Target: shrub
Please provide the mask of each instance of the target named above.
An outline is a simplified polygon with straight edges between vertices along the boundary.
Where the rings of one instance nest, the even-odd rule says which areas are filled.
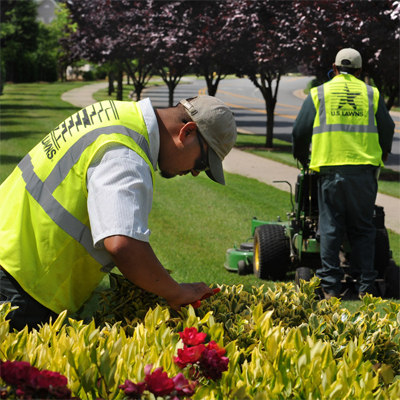
[[[95,75],[93,71],[91,70],[87,70],[89,71],[84,71],[82,74],[83,80],[86,81],[94,81],[95,79]]]
[[[149,374],[149,364],[172,389],[172,381],[183,372],[184,386],[195,392],[192,399],[247,399],[266,398],[293,399],[297,398],[318,399],[394,399],[400,397],[400,305],[367,295],[360,310],[352,314],[341,307],[338,299],[317,301],[314,292],[319,282],[317,278],[308,283],[303,283],[298,293],[291,283],[276,284],[275,288],[264,293],[262,288],[253,288],[251,293],[242,290],[240,286],[221,286],[221,292],[203,301],[198,309],[188,306],[178,313],[169,309],[161,299],[138,288],[119,276],[113,274],[111,290],[101,293],[100,310],[89,324],[69,318],[67,322],[65,312],[57,320],[30,332],[26,330],[10,332],[6,316],[11,308],[7,303],[0,306],[0,354],[3,359],[28,362],[39,370],[47,369],[66,376],[72,395],[83,399],[90,398],[112,399],[125,397],[127,389],[139,386],[140,396],[147,396],[143,384]],[[209,361],[217,354],[219,358],[207,364],[219,367],[221,374],[196,374],[196,370],[207,370],[201,360],[205,347],[214,353],[205,355]],[[386,306],[386,316],[381,319],[376,311],[376,305],[383,302]],[[195,387],[189,383],[194,381],[198,382]]]

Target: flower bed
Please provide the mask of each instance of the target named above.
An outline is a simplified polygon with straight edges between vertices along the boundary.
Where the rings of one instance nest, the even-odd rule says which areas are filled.
[[[386,301],[386,316],[382,319],[375,311],[376,305],[384,301],[367,295],[359,311],[352,314],[347,310],[341,309],[339,300],[319,301],[315,299],[314,290],[319,283],[317,278],[303,285],[298,293],[291,283],[277,284],[275,288],[264,293],[262,288],[253,288],[252,294],[237,286],[221,286],[220,293],[204,301],[198,309],[187,307],[179,314],[169,309],[160,298],[144,292],[119,276],[113,275],[113,289],[103,293],[99,311],[90,323],[66,318],[65,312],[54,322],[32,331],[9,332],[9,325],[6,319],[11,307],[6,304],[0,305],[0,353],[3,360],[25,362],[39,371],[47,370],[65,376],[72,398],[95,399],[151,398],[157,396],[168,398],[217,399],[237,398],[322,399],[400,399],[400,305]],[[16,396],[15,385],[3,378],[3,393],[9,392]]]

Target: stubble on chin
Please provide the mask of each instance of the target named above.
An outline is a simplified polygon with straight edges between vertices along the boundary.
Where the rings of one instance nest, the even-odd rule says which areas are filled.
[[[160,174],[163,178],[168,179],[174,178],[177,175],[170,174],[163,171],[160,171]]]

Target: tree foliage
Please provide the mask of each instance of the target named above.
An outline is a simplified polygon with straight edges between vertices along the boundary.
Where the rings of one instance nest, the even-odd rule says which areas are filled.
[[[151,73],[151,63],[148,58],[149,48],[149,33],[146,22],[147,2],[122,0],[117,2],[108,0],[75,1],[71,0],[67,4],[70,11],[72,20],[76,23],[78,28],[75,32],[71,32],[67,39],[63,40],[62,44],[68,49],[69,59],[74,60],[81,58],[96,63],[112,62],[117,69],[117,80],[118,84],[117,99],[122,100],[122,76],[124,69],[131,75],[138,97]]]
[[[297,66],[301,58],[301,49],[300,30],[301,24],[297,19],[297,15],[294,9],[287,6],[286,2],[267,0],[254,2],[238,0],[234,8],[233,21],[234,31],[239,32],[240,38],[237,45],[244,61],[236,67],[240,75],[246,75],[261,92],[265,101],[267,118],[266,147],[273,147],[274,112],[279,88],[279,83],[282,76]]]
[[[184,1],[167,2],[149,1],[149,18],[148,22],[151,30],[150,49],[152,64],[154,72],[161,76],[169,90],[169,106],[174,105],[173,97],[174,91],[181,79],[188,71],[190,67],[190,62],[189,53],[193,41],[194,33],[191,27],[192,22],[190,15],[191,4],[196,2]]]
[[[0,34],[1,54],[2,60],[5,64],[6,76],[8,80],[15,82],[30,82],[36,80],[36,75],[34,58],[37,47],[37,39],[39,32],[39,25],[36,19],[36,5],[32,0],[26,1],[7,0],[1,2],[1,29]]]
[[[231,2],[219,1],[208,1],[204,2],[189,2],[191,5],[191,15],[192,23],[190,27],[193,32],[193,43],[188,53],[192,67],[198,76],[203,76],[206,82],[209,95],[215,96],[220,82],[223,79],[229,74],[234,74],[238,72],[237,63],[243,63],[240,52],[242,47],[238,46],[240,34],[236,30],[232,23],[237,4],[235,1]]]
[[[388,98],[386,107],[391,108],[399,91],[399,78],[400,30],[399,21],[400,3],[396,1],[375,1],[371,0],[352,2],[340,0],[326,2],[312,1],[302,1],[293,3],[302,26],[300,32],[302,39],[301,47],[303,62],[310,74],[315,74],[320,81],[324,82],[328,79],[327,73],[332,67],[336,53],[341,49],[347,47],[355,48],[361,53],[363,60],[363,76],[372,79],[377,88]]]

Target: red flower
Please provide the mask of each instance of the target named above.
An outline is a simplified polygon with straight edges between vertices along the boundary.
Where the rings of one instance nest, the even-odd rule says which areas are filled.
[[[224,348],[220,348],[216,342],[215,341],[211,341],[207,344],[206,348],[209,350],[215,350],[220,357],[224,356],[226,352],[226,349]]]
[[[195,346],[204,343],[205,339],[207,335],[204,333],[199,333],[196,328],[192,327],[193,328],[185,328],[184,332],[179,332],[181,338],[184,344],[188,346]]]
[[[129,396],[129,398],[131,398],[136,399],[134,398],[140,399],[142,394],[146,388],[146,384],[145,382],[141,382],[137,384],[136,384],[129,380],[128,381],[127,379],[123,385],[119,385],[119,388],[124,391],[125,394]]]
[[[170,394],[174,389],[175,385],[173,380],[169,378],[166,372],[162,372],[164,368],[160,367],[155,369],[153,373],[146,376],[145,380],[147,384],[147,389],[156,396],[164,396]]]
[[[180,368],[184,368],[187,364],[191,364],[195,363],[201,359],[203,353],[206,349],[206,347],[202,344],[197,345],[199,346],[188,347],[184,346],[184,349],[178,349],[178,356],[174,358],[175,363],[177,363]]]
[[[40,388],[59,387],[66,386],[68,382],[67,378],[59,373],[46,370],[43,370],[39,372],[39,373],[35,378],[31,380],[32,385]]]
[[[64,399],[71,399],[71,391],[66,387],[67,383],[67,378],[57,372],[53,372],[46,370],[40,371],[26,362],[10,361],[4,362],[0,361],[0,377],[9,385],[17,387],[15,392],[18,397],[26,399],[41,398]]]
[[[12,385],[19,385],[26,384],[30,382],[39,374],[39,370],[37,368],[33,367],[27,362],[23,362],[13,361],[15,362],[7,361],[1,361],[0,366],[0,376],[7,384]]]
[[[216,350],[210,350],[206,349],[204,353],[200,362],[200,367],[203,374],[207,379],[217,380],[222,377],[222,372],[227,371],[228,367],[229,359],[226,357],[221,357],[218,355]]]
[[[189,382],[182,373],[177,374],[173,379],[175,385],[175,389],[177,393],[177,396],[182,396],[186,397],[191,396],[195,393],[195,389],[197,382]]]

